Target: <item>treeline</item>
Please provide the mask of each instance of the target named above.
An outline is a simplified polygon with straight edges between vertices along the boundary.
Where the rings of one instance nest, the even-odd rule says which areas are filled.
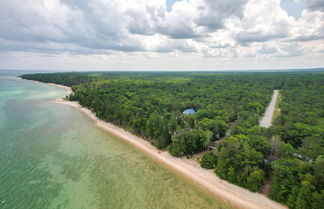
[[[67,86],[71,87],[82,83],[87,83],[96,80],[100,79],[100,77],[95,74],[83,73],[75,72],[77,73],[45,73],[31,74],[21,75],[20,77],[24,79],[35,80],[41,82],[49,83],[53,83]]]
[[[189,156],[210,149],[210,145],[215,146],[214,150],[203,155],[201,159],[201,167],[213,169],[218,176],[230,182],[258,192],[266,180],[272,182],[272,188],[269,195],[273,199],[287,204],[292,208],[321,208],[316,206],[323,205],[323,127],[323,97],[324,75],[320,73],[309,74],[303,73],[101,73],[65,73],[24,75],[23,78],[72,86],[73,93],[69,98],[94,111],[99,118],[120,126],[148,140],[159,149],[166,149],[174,156]],[[274,89],[279,89],[281,98],[280,106],[281,114],[276,118],[275,126],[268,129],[259,127],[259,121],[271,98]],[[197,113],[190,115],[182,114],[185,109],[194,109]]]

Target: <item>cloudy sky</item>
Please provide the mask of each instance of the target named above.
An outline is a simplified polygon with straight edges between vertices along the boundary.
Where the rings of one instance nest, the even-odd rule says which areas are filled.
[[[71,70],[215,70],[238,69],[279,69],[324,67],[324,0],[318,0],[91,0],[87,1],[79,0],[0,0],[0,69]]]

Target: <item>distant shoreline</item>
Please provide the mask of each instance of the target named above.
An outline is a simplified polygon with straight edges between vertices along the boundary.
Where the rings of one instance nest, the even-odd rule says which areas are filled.
[[[37,82],[35,83],[45,84],[51,86],[57,87],[59,88],[63,88],[65,89],[67,94],[71,94],[73,92],[71,87],[66,86],[52,83],[46,83],[32,80],[28,80],[30,81]],[[17,78],[22,79],[22,78],[17,77]]]
[[[64,88],[66,91],[66,93],[71,94],[72,93],[72,89],[73,88],[62,85],[51,83],[45,83],[48,85],[57,87],[62,88]]]
[[[159,150],[152,145],[147,141],[139,137],[134,135],[119,127],[101,120],[97,118],[95,114],[90,110],[81,106],[78,102],[74,102],[61,99],[56,99],[54,102],[58,104],[62,104],[70,106],[79,110],[86,114],[91,119],[95,122],[97,126],[110,133],[127,142],[151,157],[162,163],[178,173],[184,176],[192,182],[230,205],[238,208],[247,209],[257,209],[261,208],[274,209],[288,208],[281,204],[271,200],[261,194],[252,192],[241,187],[231,184],[224,180],[222,180],[214,174],[213,170],[209,170],[201,168],[198,162],[189,159],[173,157],[166,151]],[[66,86],[48,83],[42,83],[49,85],[66,89],[68,93],[72,93],[71,88]],[[43,82],[36,82],[41,83]]]
[[[5,78],[15,79],[22,80],[26,80],[31,81],[36,83],[45,84],[51,86],[62,88],[64,88],[65,89],[67,94],[71,94],[72,92],[72,88],[67,86],[57,84],[53,83],[46,83],[33,80],[24,79],[20,77],[16,76],[0,76],[0,77]]]

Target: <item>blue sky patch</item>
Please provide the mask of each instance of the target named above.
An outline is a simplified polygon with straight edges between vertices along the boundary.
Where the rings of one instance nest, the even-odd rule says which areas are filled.
[[[166,7],[168,12],[170,12],[172,10],[172,6],[175,2],[180,1],[182,0],[167,0],[166,3]]]
[[[303,2],[299,2],[294,0],[281,0],[281,5],[282,9],[283,9],[287,12],[289,16],[293,16],[295,19],[299,19],[303,10],[304,10],[306,6]]]

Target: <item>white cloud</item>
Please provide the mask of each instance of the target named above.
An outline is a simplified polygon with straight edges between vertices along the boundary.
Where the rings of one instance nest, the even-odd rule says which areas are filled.
[[[92,56],[99,62],[97,56],[111,57],[126,56],[131,60],[154,59],[169,59],[176,56],[179,61],[167,63],[186,66],[185,62],[196,57],[198,63],[213,65],[216,58],[228,60],[239,63],[248,63],[247,60],[272,59],[292,57],[306,57],[311,54],[319,60],[323,60],[324,18],[323,3],[319,0],[311,0],[306,2],[307,6],[298,20],[291,17],[280,7],[280,0],[183,0],[175,3],[169,13],[166,9],[166,0],[95,0],[89,1],[67,0],[27,0],[23,1],[13,0],[0,0],[0,53],[6,57],[15,53],[21,56],[29,53],[44,56],[55,55],[56,59],[73,56],[80,59],[88,55],[87,59]],[[110,59],[115,61],[114,65],[118,65],[119,59]],[[3,63],[1,67],[7,67]]]
[[[280,0],[270,0],[266,1],[254,0],[250,0],[246,7],[244,17],[241,22],[241,30],[236,34],[236,38],[238,42],[243,44],[253,42],[265,42],[270,40],[288,37],[290,32],[290,28],[294,23],[294,19],[288,16],[286,12],[280,7]]]

